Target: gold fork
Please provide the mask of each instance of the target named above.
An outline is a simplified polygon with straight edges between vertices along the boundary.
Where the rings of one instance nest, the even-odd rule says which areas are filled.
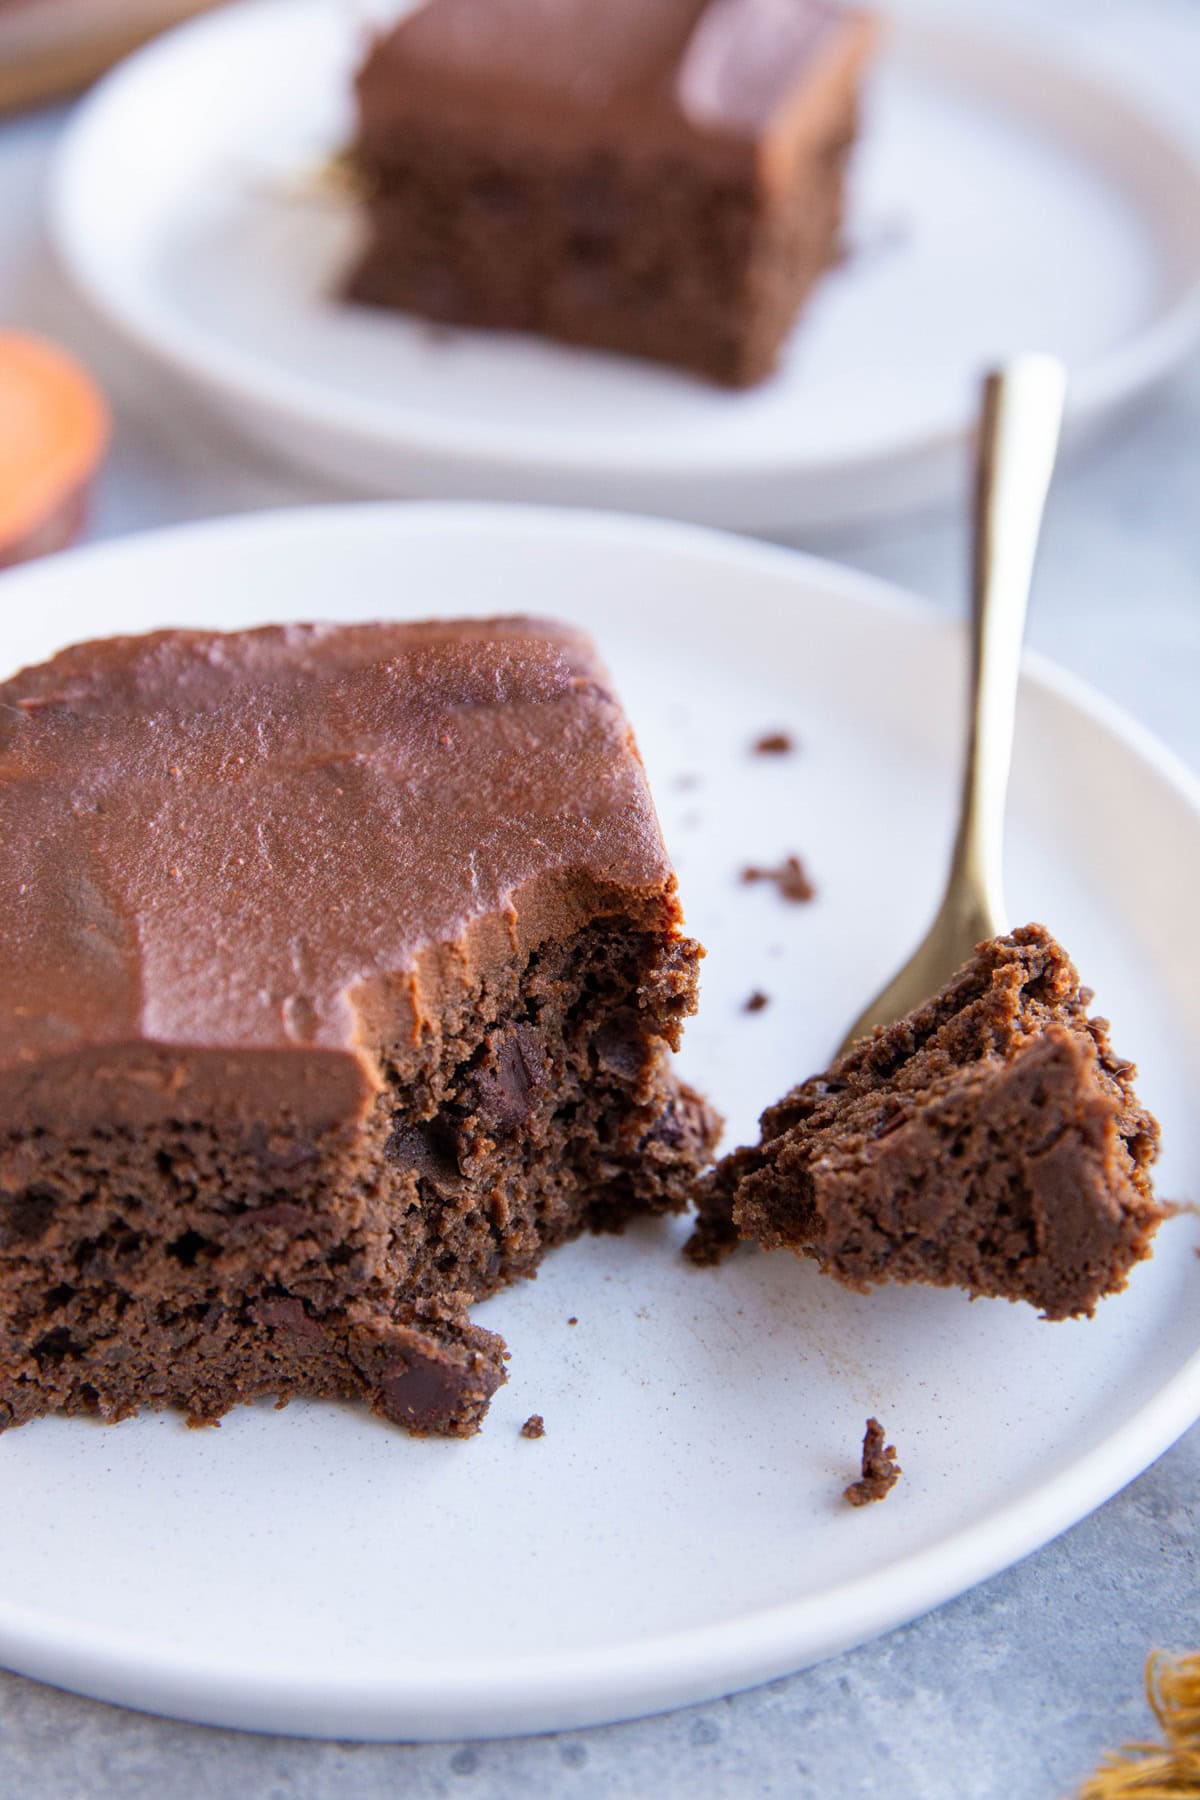
[[[1026,353],[990,373],[985,380],[978,442],[973,520],[972,669],[968,734],[957,834],[945,891],[932,927],[912,957],[853,1025],[838,1054],[879,1025],[890,1023],[934,995],[971,955],[977,943],[1006,930],[1002,883],[1003,829],[1024,626],[1039,534],[1060,434],[1066,383],[1066,370],[1055,357]]]

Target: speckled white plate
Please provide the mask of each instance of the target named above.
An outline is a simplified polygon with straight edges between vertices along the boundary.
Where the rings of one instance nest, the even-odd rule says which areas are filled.
[[[752,393],[736,395],[650,364],[500,334],[433,332],[421,322],[339,304],[335,291],[354,254],[358,224],[348,203],[312,193],[312,171],[349,136],[349,75],[361,43],[362,0],[260,0],[219,10],[144,50],[98,88],[66,134],[51,200],[56,245],[81,289],[130,342],[193,385],[235,425],[277,454],[369,492],[608,505],[747,529],[791,533],[926,504],[957,491],[981,366],[1014,349],[1054,349],[1071,367],[1068,432],[1077,439],[1173,366],[1200,334],[1200,169],[1187,147],[1121,97],[1037,53],[943,22],[893,21],[871,89],[853,184],[849,262],[824,284],[793,336],[777,376]]]
[[[1200,1413],[1200,1269],[1194,1219],[1166,1224],[1154,1258],[1092,1322],[1047,1326],[1026,1309],[915,1288],[858,1298],[786,1254],[739,1256],[720,1271],[696,1272],[679,1257],[683,1223],[652,1224],[555,1253],[539,1277],[477,1309],[510,1342],[512,1375],[470,1443],[414,1442],[349,1406],[310,1403],[237,1410],[217,1432],[189,1432],[175,1415],[123,1423],[45,1420],[0,1437],[0,1661],[30,1675],[132,1705],[230,1725],[335,1736],[451,1738],[585,1725],[700,1700],[781,1674],[909,1619],[1043,1544],[1139,1472]],[[16,665],[83,636],[172,624],[239,626],[270,619],[536,610],[578,620],[596,633],[638,729],[693,926],[710,950],[684,1065],[728,1115],[730,1142],[750,1135],[758,1108],[825,1060],[846,1022],[908,949],[928,917],[949,842],[963,653],[960,631],[874,582],[827,564],[681,527],[523,510],[389,506],[285,514],[178,530],[74,555],[0,578],[7,662]],[[1200,800],[1194,780],[1146,735],[1049,665],[1030,659],[1021,703],[1010,837],[1013,918],[1043,917],[1071,946],[1167,1128],[1161,1192],[1194,1197],[1200,1158],[1200,958],[1193,908],[1200,881]],[[897,1441],[905,1475],[885,1505],[854,1512],[841,1501],[870,1412]],[[802,853],[820,892],[806,907],[737,880],[742,864]],[[775,726],[797,734],[795,756],[753,757],[749,742]],[[547,1421],[541,1442],[517,1435],[534,1410]],[[752,1016],[742,1003],[758,987],[772,1003]]]

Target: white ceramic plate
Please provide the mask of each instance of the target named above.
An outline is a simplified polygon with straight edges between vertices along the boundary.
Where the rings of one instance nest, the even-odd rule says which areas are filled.
[[[741,1255],[718,1271],[696,1272],[678,1255],[684,1223],[656,1223],[556,1252],[537,1279],[476,1309],[509,1340],[512,1372],[479,1437],[466,1444],[412,1441],[352,1407],[313,1403],[237,1410],[217,1432],[189,1432],[175,1415],[105,1426],[46,1420],[0,1437],[0,1540],[21,1547],[0,1569],[0,1661],[94,1695],[211,1722],[319,1735],[440,1738],[578,1726],[700,1700],[781,1674],[907,1620],[1047,1541],[1144,1468],[1200,1411],[1200,1274],[1192,1219],[1164,1226],[1155,1257],[1092,1322],[1047,1326],[1028,1309],[917,1288],[854,1296],[788,1255]],[[4,578],[5,657],[15,665],[84,635],[162,626],[530,609],[582,621],[600,640],[639,733],[694,929],[710,947],[684,1067],[728,1115],[730,1142],[750,1135],[759,1108],[825,1060],[847,1021],[911,945],[930,911],[948,844],[964,647],[960,631],[873,582],[830,565],[680,527],[536,511],[418,506],[312,511],[171,531],[57,560]],[[1199,1164],[1200,962],[1192,911],[1200,879],[1200,804],[1194,782],[1152,740],[1047,664],[1031,661],[1021,700],[1010,840],[1013,917],[1044,917],[1078,956],[1167,1130],[1161,1192],[1194,1195]],[[905,1475],[886,1505],[855,1512],[841,1501],[871,1412],[895,1435]],[[741,866],[795,850],[809,862],[820,897],[801,907],[738,881]],[[799,753],[774,760],[749,754],[750,741],[774,726],[797,733]],[[547,1420],[542,1442],[517,1435],[534,1410]],[[742,1010],[755,987],[772,996],[765,1012]]]
[[[58,248],[81,288],[129,340],[187,378],[240,427],[276,453],[371,492],[609,505],[755,530],[796,532],[945,498],[956,490],[980,366],[1011,349],[1060,351],[1072,368],[1071,427],[1077,437],[1166,371],[1194,341],[1200,324],[1200,173],[1188,152],[1117,96],[1025,52],[942,25],[897,24],[870,96],[849,229],[859,251],[825,285],[795,334],[780,374],[756,392],[736,396],[653,366],[508,336],[433,332],[420,322],[348,307],[333,298],[358,230],[349,205],[303,192],[306,178],[349,133],[347,86],[358,43],[356,9],[339,0],[256,0],[187,26],[134,58],[85,103],[63,146],[51,208]]]

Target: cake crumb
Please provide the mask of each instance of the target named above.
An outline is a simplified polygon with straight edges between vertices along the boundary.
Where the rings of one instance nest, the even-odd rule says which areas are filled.
[[[544,1418],[539,1414],[532,1414],[520,1428],[520,1435],[524,1438],[533,1440],[542,1438],[545,1434]]]
[[[793,753],[796,748],[795,740],[787,732],[775,731],[763,735],[753,744],[753,752],[757,755],[785,755]]]
[[[572,1316],[568,1318],[567,1323],[570,1326],[575,1326],[578,1324],[578,1320],[576,1316]]]
[[[883,1500],[898,1481],[902,1471],[895,1459],[895,1445],[885,1444],[885,1432],[879,1421],[873,1417],[867,1420],[861,1455],[861,1479],[844,1489],[844,1497],[849,1504],[856,1507]]]
[[[770,998],[764,991],[756,990],[745,1001],[743,1010],[749,1013],[757,1013],[766,1008],[770,1002]]]
[[[776,885],[781,898],[793,903],[808,902],[815,897],[816,890],[799,858],[791,854],[775,869],[747,865],[742,871],[741,880],[745,885],[768,880]]]

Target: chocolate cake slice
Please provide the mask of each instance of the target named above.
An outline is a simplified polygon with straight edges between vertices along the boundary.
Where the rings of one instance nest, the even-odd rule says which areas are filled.
[[[588,640],[556,624],[507,618],[481,622],[278,627],[231,635],[180,631],[80,645],[0,685],[0,1382],[0,1425],[59,1410],[121,1418],[143,1407],[177,1405],[202,1422],[255,1395],[356,1395],[411,1431],[468,1434],[504,1376],[502,1340],[468,1321],[468,1304],[535,1269],[548,1248],[586,1229],[617,1229],[636,1212],[680,1209],[713,1141],[710,1115],[671,1072],[669,1051],[694,1004],[699,946],[682,935],[676,888],[633,737]]]
[[[688,1249],[697,1261],[714,1261],[740,1237],[814,1257],[824,1271],[862,1291],[881,1281],[924,1282],[1030,1302],[1052,1320],[1091,1313],[1098,1299],[1123,1287],[1131,1268],[1147,1255],[1163,1213],[1153,1197],[1148,1170],[1158,1151],[1159,1126],[1133,1093],[1134,1067],[1111,1051],[1106,1021],[1086,1014],[1092,999],[1063,950],[1041,925],[1032,925],[982,945],[944,991],[918,1010],[855,1044],[828,1072],[804,1082],[762,1116],[760,1144],[732,1152],[700,1186],[700,1225]]]
[[[682,365],[722,383],[744,386],[764,378],[814,281],[838,253],[846,160],[855,134],[858,87],[874,36],[868,16],[829,0],[489,0],[425,0],[375,39],[356,79],[357,125],[348,165],[365,203],[366,246],[346,288],[351,298],[457,324],[522,330]]]

